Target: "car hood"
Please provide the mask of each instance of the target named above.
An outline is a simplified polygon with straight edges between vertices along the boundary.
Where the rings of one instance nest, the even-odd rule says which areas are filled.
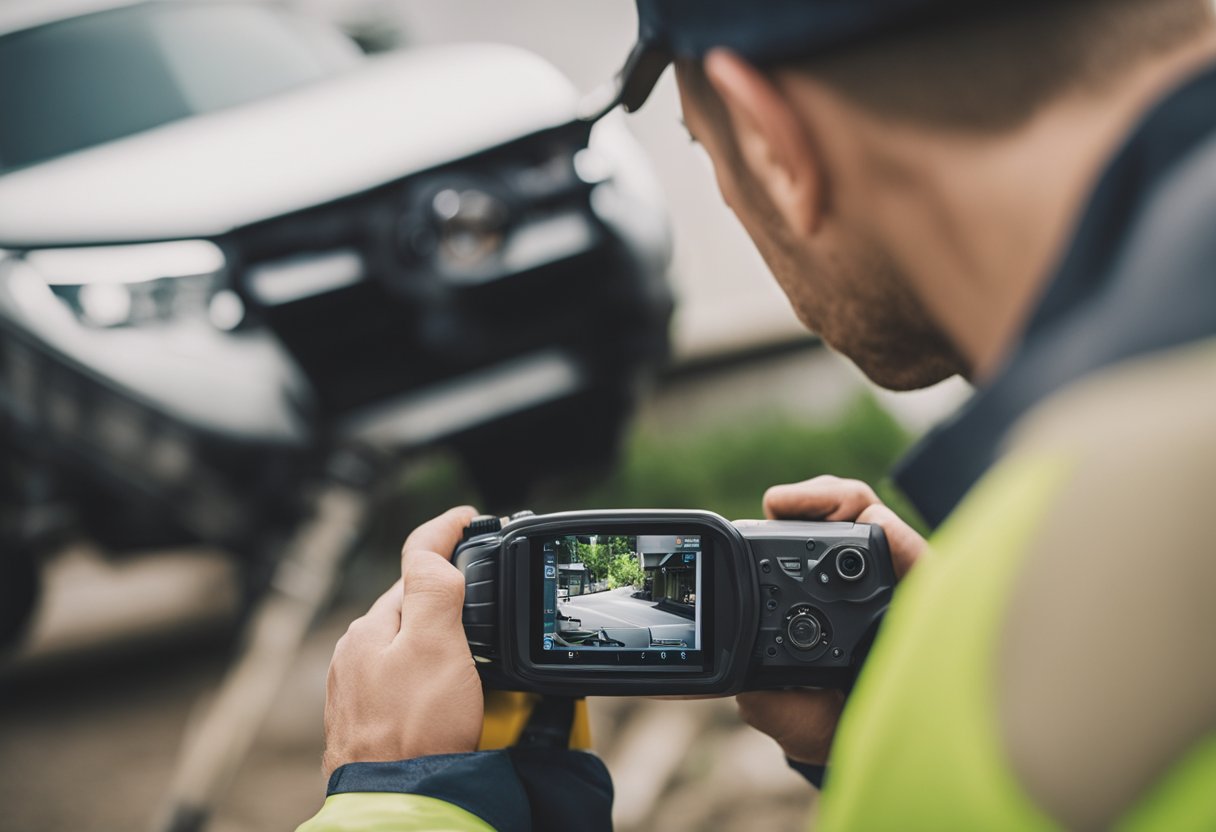
[[[236,108],[194,117],[0,176],[0,246],[11,248],[216,236],[244,225],[353,194],[574,118],[577,103],[574,88],[556,69],[535,55],[512,47],[481,44],[417,48],[369,59],[363,68],[329,80]]]

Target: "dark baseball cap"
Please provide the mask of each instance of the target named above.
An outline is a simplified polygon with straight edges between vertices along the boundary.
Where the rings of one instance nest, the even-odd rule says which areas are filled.
[[[639,37],[614,83],[598,91],[582,106],[587,118],[596,119],[619,105],[634,113],[646,101],[662,73],[676,58],[701,58],[713,48],[726,47],[758,66],[807,57],[883,31],[893,29],[943,12],[952,7],[980,8],[996,5],[1002,0],[637,0]]]

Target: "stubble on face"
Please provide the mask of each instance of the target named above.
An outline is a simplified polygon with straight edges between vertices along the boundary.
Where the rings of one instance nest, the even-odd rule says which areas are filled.
[[[754,240],[799,319],[830,347],[852,361],[871,381],[888,390],[903,391],[925,388],[957,374],[968,375],[965,362],[912,293],[893,262],[876,243],[851,235],[827,222],[813,246],[784,234],[753,233]],[[771,217],[765,227],[780,221]]]
[[[812,236],[796,235],[743,164],[727,113],[702,76],[689,76],[701,70],[684,65],[677,72],[687,126],[710,156],[724,198],[753,241],[802,323],[821,337],[826,344],[855,363],[867,377],[884,388],[900,391],[924,388],[957,374],[968,375],[966,363],[920,303],[893,261],[876,241],[843,227],[838,218],[829,213]]]

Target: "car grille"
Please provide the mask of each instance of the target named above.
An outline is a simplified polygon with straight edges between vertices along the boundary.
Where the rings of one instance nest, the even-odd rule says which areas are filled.
[[[469,159],[330,204],[243,229],[228,242],[243,266],[242,290],[252,311],[277,333],[311,381],[323,412],[338,417],[396,395],[546,349],[564,348],[591,368],[618,366],[665,351],[670,298],[650,284],[657,276],[644,275],[631,251],[590,211],[591,186],[574,175],[573,155],[586,144],[587,126],[572,125],[537,134]],[[487,244],[496,244],[492,255],[470,265],[458,258]],[[448,230],[435,227],[449,208],[454,216],[451,240],[439,239]],[[457,269],[446,265],[444,245],[456,252]],[[461,197],[469,204],[470,220],[459,217]],[[484,226],[471,241],[465,228]]]

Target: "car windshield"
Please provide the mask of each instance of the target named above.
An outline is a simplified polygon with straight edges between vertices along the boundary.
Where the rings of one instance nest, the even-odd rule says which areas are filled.
[[[36,163],[194,115],[242,104],[338,73],[360,61],[358,47],[338,31],[279,9],[242,3],[192,3],[155,1],[55,22],[0,37],[0,172]]]

